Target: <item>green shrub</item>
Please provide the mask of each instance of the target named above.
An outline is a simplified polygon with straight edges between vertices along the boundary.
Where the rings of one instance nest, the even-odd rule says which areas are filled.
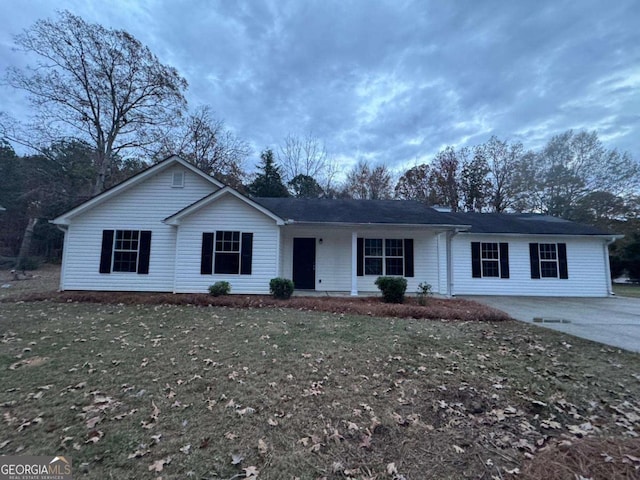
[[[229,294],[231,290],[231,286],[229,282],[225,281],[219,281],[210,286],[209,287],[209,294],[215,297]]]
[[[421,282],[418,286],[416,294],[417,294],[417,300],[419,304],[423,306],[427,304],[427,300],[430,295],[432,295],[432,285],[426,282]]]
[[[274,298],[283,299],[289,299],[294,291],[294,284],[292,280],[279,277],[271,279],[269,285],[270,291]]]
[[[407,280],[402,277],[395,277],[381,276],[376,279],[375,283],[382,293],[384,302],[389,303],[403,303],[405,293],[407,286]]]

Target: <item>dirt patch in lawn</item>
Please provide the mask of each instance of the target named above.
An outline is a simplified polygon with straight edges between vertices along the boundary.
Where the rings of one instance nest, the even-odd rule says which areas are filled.
[[[25,295],[32,294],[52,294],[56,292],[59,287],[60,269],[60,265],[44,264],[37,270],[33,271],[19,272],[17,280],[10,270],[0,270],[0,301],[7,300],[16,300]]]

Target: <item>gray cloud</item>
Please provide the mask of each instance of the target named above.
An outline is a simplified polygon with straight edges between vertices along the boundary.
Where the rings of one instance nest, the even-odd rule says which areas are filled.
[[[523,142],[528,148],[537,148],[553,135],[568,129],[597,129],[603,141],[640,157],[640,10],[634,0],[536,1],[392,1],[382,2],[305,1],[229,2],[153,0],[122,2],[69,2],[59,5],[91,21],[127,30],[149,46],[162,60],[177,67],[190,83],[189,98],[192,104],[209,104],[235,133],[253,143],[257,154],[261,148],[276,146],[288,133],[313,133],[325,141],[329,150],[348,165],[361,157],[400,168],[429,158],[446,145],[465,146],[483,142],[491,135]],[[0,16],[13,19],[0,35],[0,68],[25,61],[9,50],[10,37],[40,18],[53,15],[54,8],[47,2],[0,3]],[[3,101],[0,110],[19,110],[23,103]]]

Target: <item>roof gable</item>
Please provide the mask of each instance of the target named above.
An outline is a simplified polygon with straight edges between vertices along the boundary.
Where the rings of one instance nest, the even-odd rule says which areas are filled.
[[[197,201],[172,215],[164,220],[165,223],[176,226],[180,224],[182,219],[214,203],[221,198],[230,195],[238,199],[244,203],[257,210],[275,221],[279,226],[285,223],[283,218],[249,198],[241,194],[229,186],[225,187]]]
[[[224,184],[204,172],[176,155],[172,155],[114,186],[68,211],[52,220],[51,223],[62,225],[68,225],[72,218],[93,208],[118,195],[123,192],[132,188],[154,175],[176,165],[180,165],[219,188],[224,187]]]

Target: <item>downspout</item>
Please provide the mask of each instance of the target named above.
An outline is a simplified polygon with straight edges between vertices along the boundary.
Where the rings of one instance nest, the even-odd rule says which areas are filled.
[[[452,245],[452,240],[461,230],[456,228],[452,231],[447,231],[446,236],[447,273],[447,289],[446,293],[447,297],[453,297],[453,288],[454,284],[453,273]]]
[[[606,285],[608,296],[615,296],[612,287],[612,282],[610,265],[609,252],[609,246],[615,242],[616,238],[612,237],[604,242],[603,250],[605,265],[605,273]]]

